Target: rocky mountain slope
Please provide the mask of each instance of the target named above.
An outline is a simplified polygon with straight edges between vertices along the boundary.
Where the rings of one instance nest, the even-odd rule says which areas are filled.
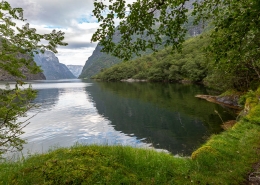
[[[82,65],[67,65],[67,67],[72,73],[75,77],[79,77],[80,73],[81,74],[83,67]]]
[[[102,69],[110,67],[113,65],[118,63],[122,61],[121,60],[117,58],[106,53],[101,52],[102,46],[101,46],[98,44],[92,54],[88,59],[85,64],[79,77],[80,78],[88,78],[96,74],[102,70]]]
[[[76,78],[67,67],[67,66],[59,62],[58,58],[56,57],[54,53],[49,51],[45,51],[45,53],[41,53],[37,54],[34,56],[34,60],[38,66],[41,66],[42,71],[43,69],[43,74],[44,74],[47,80],[67,79],[72,79]]]

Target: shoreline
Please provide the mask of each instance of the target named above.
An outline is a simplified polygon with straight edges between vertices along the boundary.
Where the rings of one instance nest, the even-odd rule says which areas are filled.
[[[61,184],[79,184],[83,183],[88,184],[95,184],[99,183],[104,184],[189,184],[193,183],[202,184],[246,184],[257,182],[260,160],[260,154],[259,150],[260,146],[260,99],[260,86],[257,91],[248,93],[245,106],[250,108],[246,114],[235,125],[223,132],[217,135],[212,135],[207,142],[202,145],[192,153],[191,157],[175,157],[169,154],[152,150],[143,149],[124,146],[98,146],[94,145],[84,146],[76,146],[68,148],[62,148],[43,154],[35,155],[17,162],[6,162],[0,163],[0,178],[0,182],[4,184],[34,184],[38,183]]]

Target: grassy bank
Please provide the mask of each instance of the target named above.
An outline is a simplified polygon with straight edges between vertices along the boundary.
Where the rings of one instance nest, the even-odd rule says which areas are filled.
[[[59,149],[46,154],[36,155],[24,160],[17,162],[7,162],[0,164],[0,184],[101,184],[242,184],[248,176],[248,174],[252,169],[252,165],[260,160],[260,155],[259,151],[260,143],[260,106],[259,102],[260,92],[260,88],[258,91],[249,93],[245,96],[245,107],[249,113],[243,118],[232,128],[218,135],[214,135],[202,146],[194,152],[190,158],[176,158],[169,154],[157,152],[153,150],[149,150],[118,146],[75,146],[71,148]]]

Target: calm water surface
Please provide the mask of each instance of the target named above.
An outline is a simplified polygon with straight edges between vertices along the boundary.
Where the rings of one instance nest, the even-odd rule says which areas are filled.
[[[30,124],[24,129],[25,133],[22,137],[28,141],[22,153],[40,153],[45,152],[54,147],[65,147],[74,145],[76,143],[87,144],[118,145],[128,145],[136,147],[153,147],[166,150],[174,154],[179,154],[188,155],[209,137],[212,133],[218,133],[222,131],[220,125],[222,121],[214,111],[218,111],[224,121],[234,119],[235,115],[231,110],[224,108],[219,105],[207,102],[204,100],[196,99],[193,95],[200,94],[208,94],[207,90],[203,86],[175,84],[139,83],[107,82],[99,82],[75,80],[61,80],[57,81],[31,81],[32,87],[38,90],[38,97],[33,101],[41,106],[37,109],[31,110],[27,116],[33,116],[30,120]]]

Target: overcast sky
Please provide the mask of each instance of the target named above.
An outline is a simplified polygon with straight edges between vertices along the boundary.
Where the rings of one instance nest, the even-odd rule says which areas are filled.
[[[24,16],[30,24],[30,27],[36,28],[39,33],[46,33],[50,32],[54,29],[58,30],[62,30],[65,34],[65,40],[69,45],[65,47],[58,47],[58,54],[56,54],[60,62],[66,64],[80,65],[84,65],[89,56],[90,56],[95,48],[97,43],[91,43],[91,37],[93,33],[94,33],[98,26],[97,20],[92,16],[93,4],[94,0],[7,0],[11,5],[13,7],[20,7],[24,9]]]

